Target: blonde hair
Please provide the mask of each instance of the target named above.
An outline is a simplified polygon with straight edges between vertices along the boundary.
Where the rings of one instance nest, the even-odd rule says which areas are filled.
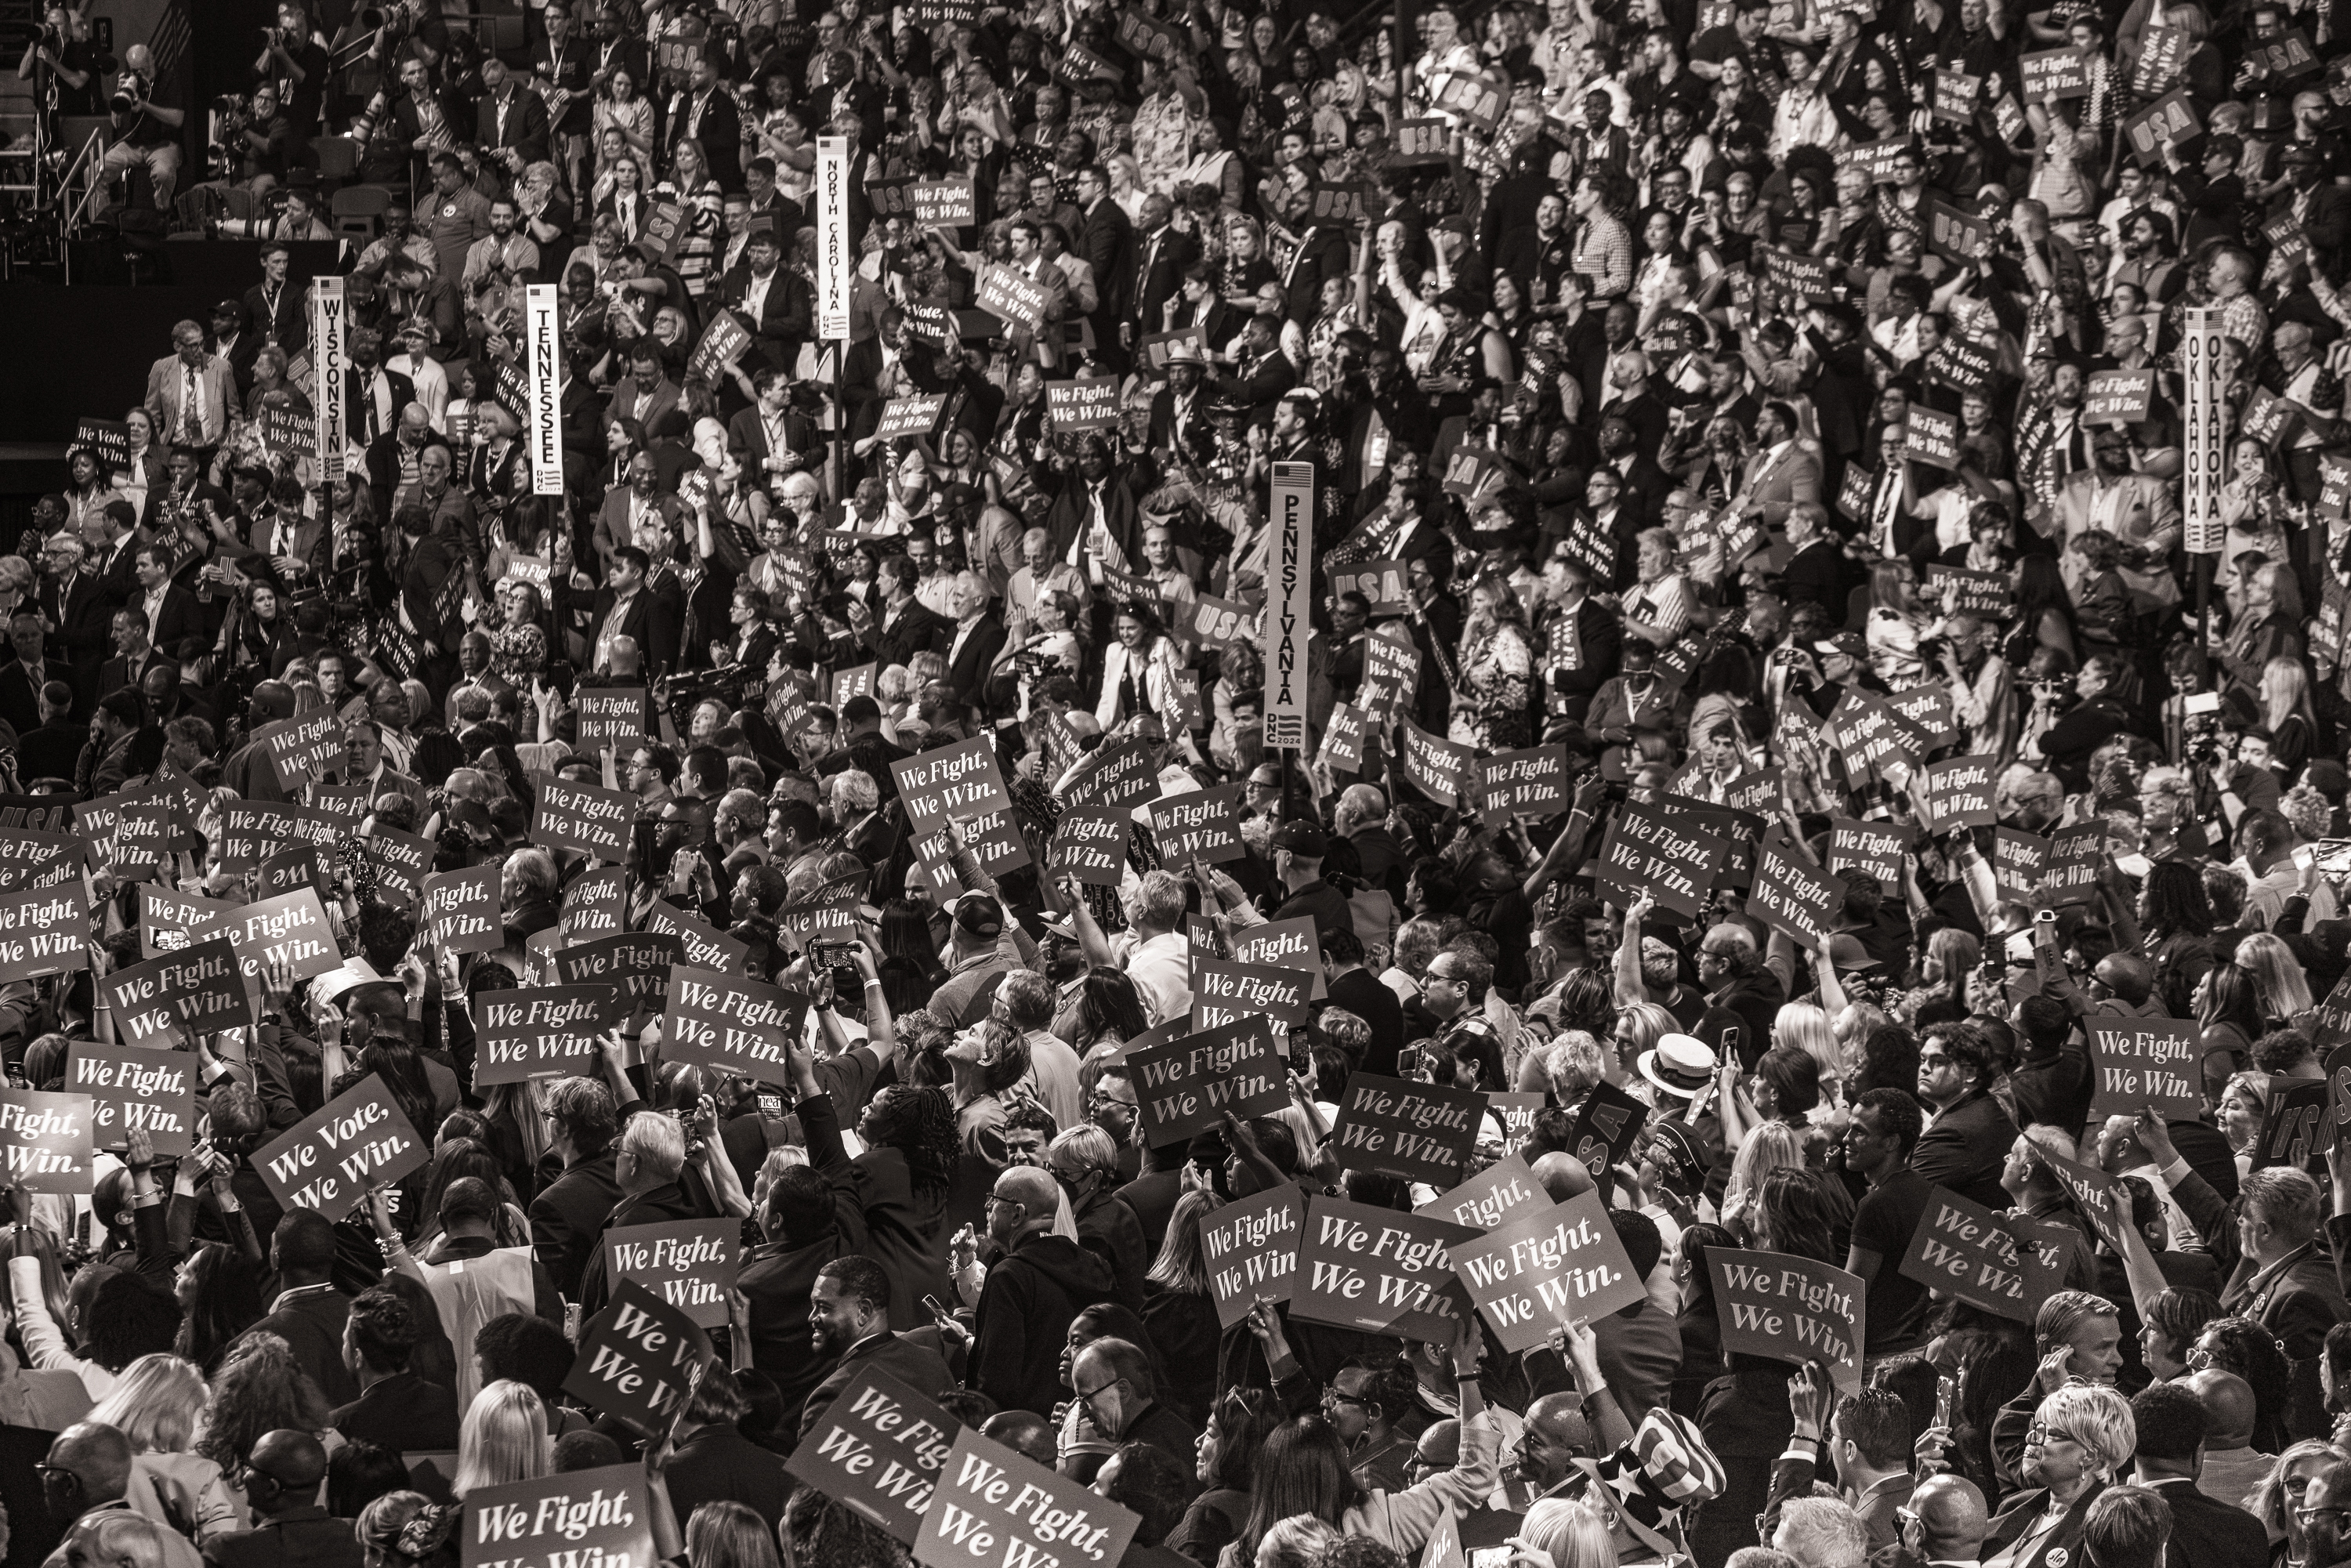
[[[2262,670],[2260,687],[2263,706],[2263,726],[2274,733],[2291,717],[2300,717],[2315,736],[2316,720],[2310,692],[2307,674],[2300,659],[2278,656],[2268,661]]]
[[[1772,1030],[1773,1045],[1801,1049],[1813,1058],[1823,1080],[1842,1080],[1845,1075],[1844,1052],[1827,1013],[1816,1004],[1798,1001],[1782,1005],[1775,1016]]]
[[[2314,1007],[2314,999],[2301,965],[2279,936],[2262,931],[2242,938],[2234,955],[2235,962],[2252,975],[2260,1004],[2269,1015],[2287,1022]]]
[[[2061,1428],[2085,1445],[2101,1474],[2109,1477],[2128,1468],[2137,1445],[2134,1417],[2128,1400],[2113,1387],[2071,1383],[2044,1397],[2035,1410],[2035,1422]]]
[[[101,1561],[117,1561],[131,1568],[167,1568],[166,1542],[162,1526],[141,1514],[127,1510],[109,1510],[90,1516],[80,1525],[87,1553]]]
[[[1750,1130],[1736,1153],[1723,1204],[1727,1209],[1735,1197],[1751,1202],[1760,1191],[1765,1177],[1771,1170],[1783,1167],[1803,1168],[1806,1164],[1801,1138],[1795,1128],[1779,1121],[1768,1121]]]
[[[1555,1568],[1614,1568],[1615,1555],[1607,1524],[1594,1510],[1580,1500],[1541,1499],[1531,1505],[1515,1537],[1519,1543],[1548,1553]]]
[[[1278,1521],[1259,1538],[1254,1561],[1255,1568],[1314,1568],[1329,1547],[1343,1537],[1335,1528],[1312,1514],[1297,1514]]]
[[[486,1385],[475,1396],[462,1422],[458,1467],[450,1490],[460,1500],[475,1489],[545,1478],[553,1471],[553,1444],[543,1403],[530,1387],[509,1378]]]
[[[188,1451],[199,1420],[212,1396],[200,1370],[193,1364],[173,1354],[159,1353],[141,1355],[123,1369],[108,1396],[93,1408],[85,1419],[120,1429],[135,1453],[177,1453]]]
[[[1677,1031],[1679,1025],[1669,1010],[1654,1002],[1636,1002],[1619,1009],[1619,1021],[1631,1020],[1635,1039],[1625,1048],[1631,1057],[1655,1048],[1657,1040],[1667,1033]]]

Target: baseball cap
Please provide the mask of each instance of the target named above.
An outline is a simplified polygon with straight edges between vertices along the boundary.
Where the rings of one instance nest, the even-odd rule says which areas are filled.
[[[963,894],[955,901],[953,916],[955,925],[971,936],[984,938],[1000,936],[1004,928],[1004,916],[1001,904],[994,896],[985,893],[974,891]]]
[[[1308,859],[1321,858],[1328,852],[1328,840],[1322,830],[1311,821],[1292,820],[1284,821],[1275,828],[1269,838],[1272,846]]]
[[[214,317],[227,316],[235,317],[242,317],[242,306],[235,300],[224,299],[212,307],[210,314]]]
[[[1841,653],[1859,660],[1866,656],[1866,643],[1858,633],[1841,632],[1814,643],[1814,652],[1823,654]]]

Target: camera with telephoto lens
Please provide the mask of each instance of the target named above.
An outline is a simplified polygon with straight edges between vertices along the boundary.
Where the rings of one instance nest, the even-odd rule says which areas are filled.
[[[132,90],[139,78],[127,75],[109,98],[110,111],[118,115],[134,112],[140,109],[142,92]]]

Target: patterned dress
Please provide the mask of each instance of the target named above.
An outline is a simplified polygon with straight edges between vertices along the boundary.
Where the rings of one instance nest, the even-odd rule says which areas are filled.
[[[1525,631],[1512,623],[1499,624],[1483,642],[1464,648],[1458,690],[1449,726],[1449,739],[1488,750],[1506,750],[1533,744],[1530,709],[1532,678],[1532,650]]]

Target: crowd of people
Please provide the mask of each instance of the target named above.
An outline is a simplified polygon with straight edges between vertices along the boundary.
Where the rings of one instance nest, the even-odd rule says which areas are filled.
[[[116,1138],[86,1198],[14,1191],[0,1404],[13,1540],[68,1566],[455,1568],[469,1493],[640,1459],[657,1483],[660,1552],[705,1568],[903,1564],[907,1540],[783,1465],[871,1370],[1135,1517],[1129,1568],[2330,1568],[2351,1556],[2351,1178],[2325,1085],[2350,1036],[2345,608],[2351,68],[2325,5],[2175,0],[2008,12],[2003,0],[1510,0],[1368,16],[1207,1],[796,10],[751,1],[523,8],[521,44],[414,0],[342,14],[287,0],[236,102],[175,107],[136,47],[117,76],[62,5],[23,59],[57,113],[113,112],[119,196],[258,244],[255,286],[177,326],[114,444],[80,444],[0,572],[8,820],[64,828],[162,796],[178,835],[157,861],[92,831],[90,967],[0,985],[0,1052],[17,1088],[64,1089],[78,1040],[113,1038],[101,977],[156,956],[162,895],[254,903],[262,869],[225,849],[240,803],[364,802],[317,869],[343,961],[332,977],[259,977],[249,1025],[193,1037],[205,1136],[183,1157]],[[1333,1135],[1366,1078],[1496,1095],[1462,1178],[1516,1158],[1553,1203],[1597,1192],[1645,1298],[1513,1353],[1479,1315],[1441,1342],[1340,1326],[1263,1300],[1225,1322],[1201,1237],[1221,1209],[1290,1188],[1404,1212],[1440,1195]],[[689,932],[734,975],[806,1002],[758,1070],[678,1059],[649,1006],[575,1074],[480,1083],[479,1014],[590,936],[583,888],[617,864],[626,930]],[[672,1429],[649,1437],[565,1385],[611,1303],[608,1231],[677,1219],[739,1220],[739,1271],[711,1366]],[[1314,998],[1277,1028],[1290,1103],[1155,1145],[1129,1045],[1189,1030],[1197,966],[1301,920]],[[428,1163],[344,1217],[281,1203],[256,1153],[372,1080],[433,1146]],[[1864,1299],[1855,1373],[1729,1349],[1713,1264],[1744,1249],[1847,1270]],[[2022,1307],[1934,1285],[1911,1255],[1931,1206],[1957,1197],[2065,1260]],[[498,866],[499,945],[453,952],[381,847],[422,839],[434,871]],[[625,848],[600,857],[546,830],[554,784],[626,792]],[[2190,1105],[2135,1103],[2101,1030],[2179,1040]],[[974,818],[899,767],[977,741],[1010,805]],[[1127,820],[1109,885],[1060,870],[1060,828],[1106,798]],[[312,284],[340,278],[342,428],[322,430]],[[1230,841],[1178,852],[1160,806],[1218,789]],[[339,184],[385,192],[380,235],[341,246],[325,214]],[[525,364],[525,287],[559,291],[553,381]],[[290,773],[271,738],[326,714],[341,741]],[[1662,822],[1701,852],[1678,865],[1614,851]],[[1595,1155],[1586,1110],[1631,1103],[1638,1134]],[[539,397],[559,427],[560,481],[532,465]],[[2078,1196],[2085,1166],[2127,1201],[2120,1230]],[[1951,759],[1980,770],[1982,810],[1952,810]],[[1308,625],[1282,596],[1302,555]]]

